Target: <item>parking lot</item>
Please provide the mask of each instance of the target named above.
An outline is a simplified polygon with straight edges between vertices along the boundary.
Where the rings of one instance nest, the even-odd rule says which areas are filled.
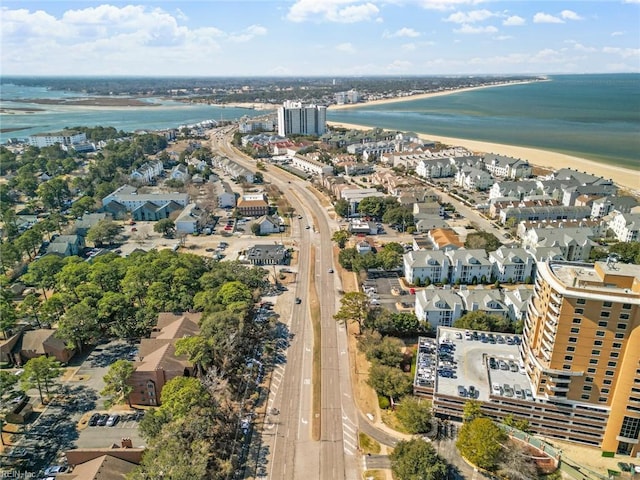
[[[362,285],[362,291],[370,297],[371,304],[375,306],[377,305],[382,306],[392,311],[406,311],[409,307],[412,311],[415,304],[415,294],[411,295],[409,291],[404,290],[397,274],[393,273],[384,276],[376,274],[370,275]],[[406,307],[398,308],[398,303],[402,304],[406,304]]]

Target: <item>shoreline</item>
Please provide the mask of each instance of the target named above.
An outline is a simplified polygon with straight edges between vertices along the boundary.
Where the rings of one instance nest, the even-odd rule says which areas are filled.
[[[419,94],[373,100],[360,103],[337,105],[330,105],[326,110],[344,110],[358,108],[373,105],[382,105],[396,103],[419,100],[437,97],[489,88],[504,87],[515,85],[522,85],[547,81],[552,81],[548,79],[541,79],[537,80],[528,80],[500,83],[453,89],[431,92],[427,92]]]
[[[608,165],[579,157],[547,150],[481,141],[417,133],[422,140],[429,140],[452,146],[462,146],[475,153],[493,153],[526,160],[533,166],[554,170],[562,168],[568,168],[600,176],[606,179],[610,179],[622,189],[628,191],[635,196],[640,196],[640,170],[634,170],[622,167]],[[373,127],[354,124],[328,121],[326,125],[355,130],[371,130]]]

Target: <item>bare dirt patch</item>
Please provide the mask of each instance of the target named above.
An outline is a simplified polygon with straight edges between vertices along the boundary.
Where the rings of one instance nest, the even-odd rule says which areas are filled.
[[[313,332],[313,361],[312,366],[313,378],[312,411],[313,415],[312,426],[312,438],[316,441],[320,441],[321,431],[321,394],[322,390],[321,361],[321,339],[320,304],[315,281],[315,263],[316,251],[313,245],[310,250],[310,272],[309,303]]]

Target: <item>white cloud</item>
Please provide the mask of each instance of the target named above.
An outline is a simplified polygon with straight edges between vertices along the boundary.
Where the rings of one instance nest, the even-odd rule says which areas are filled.
[[[418,4],[424,8],[427,9],[444,11],[453,9],[460,6],[467,5],[477,5],[481,3],[486,0],[418,0]]]
[[[412,63],[408,61],[396,60],[387,66],[387,70],[393,72],[408,71],[413,65]]]
[[[401,45],[401,46],[402,49],[408,51],[414,51],[418,48],[417,47],[415,43],[408,43],[406,44]]]
[[[572,20],[582,20],[583,18],[576,13],[570,10],[563,10],[560,15],[563,19]]]
[[[373,2],[360,2],[356,0],[298,0],[295,4],[291,6],[287,15],[287,19],[294,22],[302,22],[318,18],[325,21],[340,23],[354,23],[365,21],[376,20],[379,13],[378,7]]]
[[[497,14],[492,12],[488,10],[473,10],[475,11],[463,12],[457,12],[450,15],[445,21],[461,24],[467,24],[471,23],[480,22],[492,17],[497,16]]]
[[[267,34],[267,29],[259,25],[252,25],[247,27],[244,32],[233,34],[229,36],[230,40],[237,42],[247,42],[258,36],[262,36]]]
[[[347,42],[336,45],[336,50],[343,53],[354,54],[356,53],[356,49],[351,43]]]
[[[507,35],[502,35],[494,37],[495,40],[502,41],[508,40],[513,38],[513,36]]]
[[[534,23],[564,23],[564,21],[560,18],[554,16],[543,12],[539,12],[534,15],[533,20]]]
[[[603,53],[610,54],[618,55],[623,58],[632,58],[640,56],[640,48],[630,48],[608,47],[604,47],[602,50]]]
[[[397,38],[402,37],[415,38],[420,36],[420,33],[411,28],[404,27],[392,33],[384,31],[383,38]]]
[[[454,32],[464,34],[472,34],[493,33],[497,33],[498,29],[493,26],[474,26],[466,24],[463,24],[459,29],[455,29]]]
[[[625,35],[627,33],[623,31],[614,31],[616,32],[612,32],[611,35],[612,37],[621,36]]]
[[[516,15],[513,15],[508,17],[504,20],[502,24],[505,26],[520,26],[525,24],[526,23],[525,19],[521,17]]]

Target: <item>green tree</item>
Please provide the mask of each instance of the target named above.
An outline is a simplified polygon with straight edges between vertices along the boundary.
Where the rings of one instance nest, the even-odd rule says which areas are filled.
[[[76,289],[87,282],[90,271],[90,267],[89,264],[78,257],[70,257],[65,260],[65,264],[61,270],[55,275],[56,285],[56,290],[66,292],[75,296],[78,301],[80,300]]]
[[[168,414],[170,418],[174,419],[184,417],[196,406],[206,406],[212,402],[211,398],[208,392],[200,380],[194,377],[175,377],[167,382],[162,390],[161,397],[161,410]]]
[[[399,367],[404,357],[403,350],[404,344],[400,339],[386,336],[381,338],[379,342],[371,344],[365,352],[366,356],[369,361],[392,367]]]
[[[169,218],[165,218],[157,221],[154,225],[153,230],[157,233],[161,233],[165,237],[170,237],[175,231],[175,222]]]
[[[378,394],[391,398],[399,398],[411,392],[412,388],[412,381],[411,377],[400,370],[400,369],[379,364],[374,363],[370,369],[368,383]]]
[[[12,291],[10,290],[6,280],[2,280],[2,286],[0,292],[0,331],[2,331],[5,339],[9,337],[8,333],[16,326],[18,316],[17,313],[16,306],[13,299],[14,296]]]
[[[477,400],[471,399],[466,401],[463,407],[463,419],[467,422],[483,416],[481,409],[481,404]]]
[[[499,239],[493,234],[489,232],[475,232],[468,235],[465,241],[465,248],[470,249],[484,249],[488,253],[496,250],[502,245]]]
[[[432,445],[421,439],[414,439],[407,441],[400,441],[396,446],[390,456],[391,466],[394,478],[405,480],[444,480],[448,478],[448,465],[442,458],[437,455]]]
[[[395,251],[391,249],[383,249],[377,253],[377,260],[381,267],[386,270],[392,270],[397,268],[401,266],[403,261],[402,255]]]
[[[24,253],[31,259],[37,255],[39,247],[42,245],[43,237],[41,233],[35,228],[32,228],[26,231],[15,240],[14,244],[18,251]]]
[[[338,230],[333,233],[332,237],[332,241],[336,242],[336,243],[341,250],[345,248],[346,244],[350,237],[350,233],[346,230]]]
[[[22,385],[25,390],[31,388],[37,388],[39,392],[41,402],[44,403],[43,392],[43,387],[48,396],[50,393],[49,389],[52,380],[60,376],[62,372],[59,362],[53,357],[39,356],[29,360],[24,366],[24,371],[20,379]]]
[[[388,223],[393,225],[397,225],[402,226],[404,232],[409,226],[414,226],[414,217],[412,211],[408,207],[402,206],[395,206],[397,207],[390,208],[386,211],[382,218],[383,222]]]
[[[56,334],[60,338],[64,340],[80,352],[83,350],[83,345],[99,337],[101,333],[97,319],[98,315],[96,309],[90,306],[84,301],[68,308],[60,320]]]
[[[520,418],[515,417],[511,414],[509,414],[503,418],[503,423],[508,426],[515,428],[524,432],[529,432],[530,426],[528,420]]]
[[[190,362],[194,364],[194,369],[197,377],[204,375],[213,362],[213,348],[210,341],[202,336],[198,335],[177,339],[175,350],[176,355],[187,355]]]
[[[462,456],[477,466],[490,471],[495,471],[498,465],[499,460],[504,452],[503,445],[506,441],[507,437],[506,433],[490,419],[485,417],[479,417],[464,423],[461,427],[456,445]]]
[[[108,219],[103,219],[89,229],[86,236],[86,241],[91,243],[98,247],[99,247],[105,244],[111,244],[121,231],[121,227],[113,221]]]
[[[510,333],[514,333],[514,326],[507,318],[481,311],[473,311],[467,313],[454,322],[453,326],[456,328],[485,331]]]
[[[46,291],[53,288],[55,285],[55,275],[60,271],[61,271],[65,263],[63,259],[56,255],[47,255],[29,264],[27,272],[23,277],[23,280],[26,284],[35,286],[42,289],[45,299],[47,298]]]
[[[18,307],[18,312],[25,318],[30,321],[34,319],[39,329],[41,327],[40,316],[40,309],[42,305],[42,302],[39,296],[34,293],[28,293],[23,299],[20,303]]]
[[[334,319],[341,322],[354,322],[358,324],[360,334],[369,313],[370,305],[370,301],[368,296],[361,292],[347,292],[340,300],[341,306],[338,312],[334,315]]]
[[[225,284],[220,288],[216,296],[216,300],[223,306],[228,306],[235,303],[248,303],[252,302],[252,293],[246,285],[239,281],[233,281]]]
[[[128,403],[129,407],[131,407],[130,395],[134,389],[128,382],[135,370],[133,364],[126,360],[121,359],[114,362],[109,368],[108,372],[103,378],[105,385],[100,395],[107,397],[105,401],[105,407],[110,408],[114,405],[119,404],[122,400],[126,399]]]
[[[75,218],[82,217],[86,213],[92,213],[96,211],[97,205],[95,200],[92,196],[85,195],[74,202],[70,208],[70,214]]]
[[[260,236],[261,235],[260,224],[256,223],[253,223],[251,226],[251,230],[252,234],[256,236]]]
[[[356,248],[346,248],[339,251],[338,260],[341,267],[347,270],[352,271],[354,268],[354,261],[361,255],[357,252]]]
[[[0,243],[0,268],[3,275],[5,275],[9,270],[13,269],[20,260],[21,260],[22,256],[20,252],[16,247],[13,242],[5,241]]]
[[[422,335],[430,333],[431,329],[429,323],[424,322],[420,322],[413,312],[393,312],[387,309],[375,309],[367,322],[367,327],[372,328],[384,335],[390,335],[402,337]]]
[[[396,416],[403,426],[411,433],[425,433],[431,431],[432,409],[431,401],[411,396],[405,396],[395,408]]]
[[[334,209],[337,215],[343,218],[346,218],[349,214],[349,204],[347,200],[343,199],[340,199],[336,201],[334,205]]]
[[[61,177],[56,177],[40,185],[37,190],[37,193],[46,209],[59,210],[63,208],[67,201],[72,197],[66,180]]]
[[[385,205],[383,199],[379,197],[364,197],[358,205],[358,213],[365,216],[370,216],[379,219],[383,216],[385,209]]]

